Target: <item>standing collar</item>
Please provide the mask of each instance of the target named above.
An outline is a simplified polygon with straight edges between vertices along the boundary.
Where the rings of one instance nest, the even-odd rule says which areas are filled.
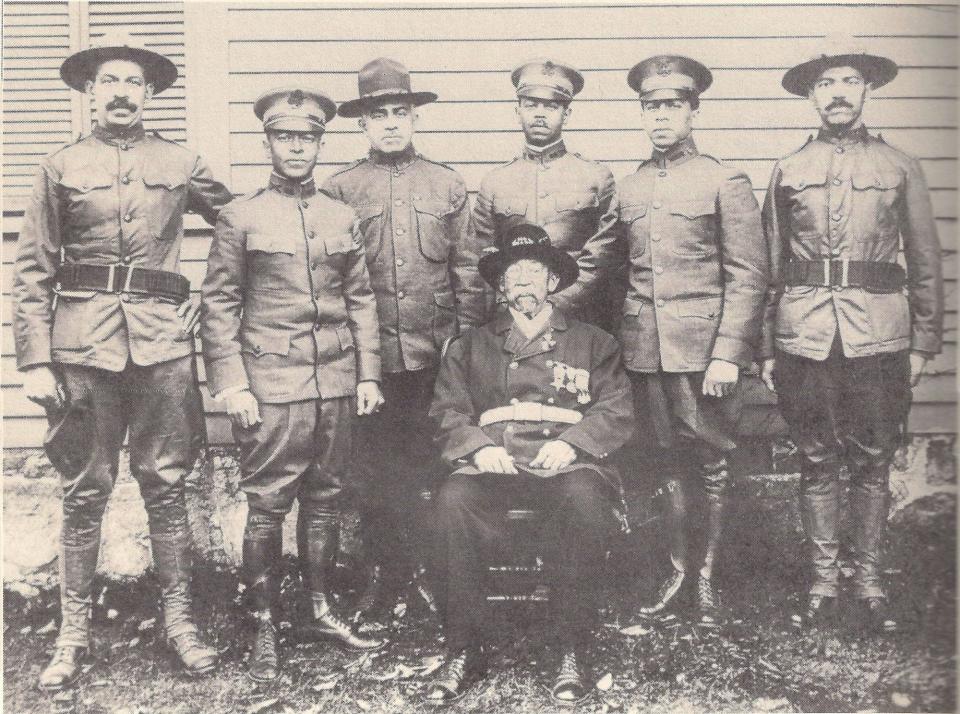
[[[316,194],[316,188],[313,176],[311,176],[304,180],[300,181],[282,176],[273,171],[270,176],[270,180],[269,184],[270,188],[283,195],[297,197],[309,197]]]
[[[145,139],[146,133],[142,123],[138,123],[132,126],[121,129],[109,128],[98,123],[93,126],[93,135],[102,142],[115,146],[126,143],[135,143]]]
[[[388,153],[372,148],[369,150],[369,159],[376,166],[389,170],[401,171],[411,165],[418,157],[416,150],[412,144],[401,152],[393,153]]]
[[[562,138],[544,147],[539,147],[533,146],[528,143],[524,142],[524,158],[542,163],[548,163],[565,155],[567,151]]]
[[[867,128],[863,125],[861,125],[854,130],[847,132],[838,131],[822,125],[817,135],[817,139],[824,142],[841,145],[849,145],[859,143],[866,143],[870,137]]]
[[[698,150],[691,134],[676,144],[663,151],[655,148],[652,153],[651,157],[651,161],[656,163],[659,168],[665,168],[671,165],[679,164],[698,155]]]

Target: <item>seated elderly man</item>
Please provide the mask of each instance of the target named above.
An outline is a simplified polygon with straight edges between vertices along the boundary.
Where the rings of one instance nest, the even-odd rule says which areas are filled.
[[[630,438],[633,428],[633,404],[617,341],[600,329],[567,317],[547,299],[575,282],[579,268],[566,252],[553,247],[544,229],[523,223],[510,227],[479,261],[480,276],[504,294],[508,308],[486,325],[472,329],[450,344],[440,368],[430,415],[437,422],[442,456],[457,469],[441,486],[437,502],[440,573],[445,579],[441,596],[449,654],[427,694],[428,703],[442,705],[458,700],[484,672],[484,650],[489,620],[483,588],[483,553],[504,540],[506,511],[521,498],[535,500],[544,513],[544,540],[554,580],[551,642],[557,653],[557,675],[549,691],[555,703],[572,705],[586,697],[592,688],[585,682],[582,657],[597,614],[594,587],[604,560],[606,537],[613,526],[621,488],[618,473],[604,462]]]

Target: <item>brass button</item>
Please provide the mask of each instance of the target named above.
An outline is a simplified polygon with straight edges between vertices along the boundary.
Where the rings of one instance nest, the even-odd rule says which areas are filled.
[[[550,432],[551,433],[549,428],[544,428],[542,431],[543,435],[546,436],[550,436]]]
[[[547,360],[546,359],[545,364],[547,367],[552,367],[554,363],[553,360]]]
[[[402,299],[405,297],[405,293],[402,291],[398,291],[397,295],[398,299]]]
[[[835,221],[840,221],[842,217],[842,214],[838,213],[834,213],[831,218]]]
[[[651,240],[655,242],[659,241],[661,239],[659,235],[658,234],[655,234],[651,235]]]
[[[404,260],[401,258],[397,258],[396,261],[396,265],[399,267],[404,265]]]
[[[255,345],[253,349],[254,353],[258,354],[261,353],[262,349],[260,346],[261,345]]]
[[[663,177],[667,176],[667,171],[663,170],[658,171],[658,177]]]
[[[519,399],[517,398],[511,398],[510,400],[510,404],[514,405],[519,403]]]
[[[121,261],[121,262],[125,264],[129,264],[131,260],[132,259],[128,256],[124,256]]]
[[[313,232],[312,230],[308,232],[308,239],[315,239],[316,235],[314,230]]]
[[[838,146],[836,149],[836,153],[839,154],[843,154],[845,150],[844,149],[842,146]]]
[[[509,364],[509,368],[514,370],[518,368],[519,365],[518,362],[514,361]]]
[[[662,208],[662,204],[660,201],[656,201],[652,204],[654,209],[658,209]]]
[[[120,297],[123,302],[129,302],[130,298],[130,294],[128,293],[122,293]]]
[[[302,208],[308,208],[309,206],[309,202],[305,200],[302,200],[300,205],[301,205]]]
[[[405,204],[404,203],[403,199],[398,199],[400,198],[394,200],[394,202],[396,206],[402,206]]]
[[[129,148],[128,144],[124,143],[122,143],[119,148],[124,151],[128,150]]]
[[[123,220],[128,223],[132,221],[133,217],[130,213],[128,213],[124,215]]]
[[[128,176],[124,175],[125,176],[122,176],[120,180],[122,184],[126,185],[130,183],[130,179]]]
[[[833,181],[833,184],[837,186],[841,185],[842,183],[841,179],[839,177],[835,177]]]
[[[546,198],[548,194],[547,193],[543,191],[538,193],[539,198]]]
[[[664,270],[662,266],[658,266],[654,269],[656,274],[663,274]]]
[[[404,228],[400,227],[399,227],[394,230],[396,234],[401,236],[405,234],[405,232]]]
[[[317,270],[320,266],[320,261],[315,259],[314,261],[313,259],[311,266],[313,270]]]
[[[663,299],[658,299],[657,298],[656,303],[658,307],[664,307],[665,305],[665,300]]]
[[[549,404],[553,404],[555,403],[555,399],[553,397],[549,397],[547,400],[548,405]]]

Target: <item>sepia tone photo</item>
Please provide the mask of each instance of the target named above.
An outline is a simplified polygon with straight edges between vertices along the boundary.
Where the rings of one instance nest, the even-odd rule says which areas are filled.
[[[956,701],[956,533],[957,7],[955,2],[302,2],[3,0],[3,149],[3,710],[13,712],[591,712],[955,711]]]

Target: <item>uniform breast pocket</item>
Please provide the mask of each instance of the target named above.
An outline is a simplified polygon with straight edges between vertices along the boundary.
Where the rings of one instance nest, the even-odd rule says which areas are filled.
[[[450,240],[446,228],[446,218],[453,209],[447,201],[431,200],[413,200],[417,224],[417,229],[420,253],[428,260],[437,263],[445,263],[448,259],[450,248]]]
[[[182,224],[182,214],[185,209],[187,196],[186,185],[187,178],[183,173],[159,167],[144,172],[143,180],[147,194],[149,222],[149,229],[157,240],[168,240],[176,237]]]
[[[353,236],[348,233],[344,233],[325,236],[323,239],[324,248],[326,256],[326,262],[337,270],[342,270],[345,264],[349,253],[354,249]]]
[[[629,252],[631,259],[639,258],[646,252],[648,237],[648,226],[644,220],[648,211],[648,205],[643,203],[621,205],[620,212],[620,220],[627,228],[629,243]]]
[[[874,172],[855,172],[851,178],[853,189],[852,221],[855,228],[857,240],[865,242],[888,242],[890,249],[883,256],[872,255],[867,257],[887,259],[891,251],[895,256],[899,237],[899,212],[896,206],[903,178],[899,172]]]
[[[114,189],[114,176],[99,167],[83,167],[64,174],[60,181],[59,189],[64,200],[66,215],[64,223],[70,226],[72,236],[85,238],[114,236],[117,232],[116,219],[117,195]]]
[[[527,209],[528,205],[525,199],[515,196],[511,196],[495,195],[493,202],[493,210],[496,215],[502,218],[519,217],[525,217],[527,213]]]
[[[716,204],[713,199],[705,200],[675,202],[669,207],[674,226],[673,245],[674,253],[684,256],[704,257],[715,254],[717,249],[717,227]]]
[[[247,237],[246,247],[247,251],[247,269],[249,285],[253,289],[282,289],[290,284],[296,250],[292,239],[285,235],[262,233],[249,233]]]
[[[598,197],[593,192],[578,192],[574,193],[560,193],[556,194],[555,199],[556,213],[563,214],[571,212],[584,211],[591,209],[596,209],[599,205]]]
[[[819,232],[825,227],[820,225],[821,221],[820,214],[826,202],[824,194],[827,178],[824,170],[811,167],[800,167],[784,170],[780,183],[787,201],[792,220],[794,232]]]

